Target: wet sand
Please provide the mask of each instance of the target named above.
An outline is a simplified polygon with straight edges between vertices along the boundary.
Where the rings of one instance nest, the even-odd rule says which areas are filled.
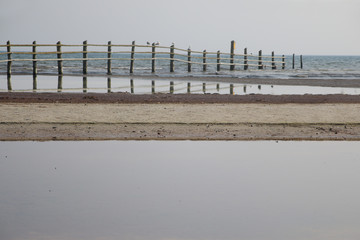
[[[0,140],[155,140],[360,140],[360,100],[358,96],[340,95],[283,95],[279,96],[263,95],[231,96],[232,95],[202,94],[198,95],[176,94],[133,95],[124,93],[103,94],[11,93],[0,93]]]

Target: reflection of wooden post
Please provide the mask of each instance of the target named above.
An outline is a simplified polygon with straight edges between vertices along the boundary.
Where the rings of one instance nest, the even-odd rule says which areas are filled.
[[[170,48],[170,72],[174,72],[174,44],[172,44]]]
[[[153,79],[152,84],[152,93],[155,93],[155,81]]]
[[[58,66],[58,74],[61,75],[63,74],[63,68],[62,59],[61,61],[62,57],[61,47],[61,43],[59,40],[57,43],[57,50]]]
[[[220,65],[221,60],[220,55],[220,51],[217,51],[217,71],[220,71],[220,69],[221,63]]]
[[[221,90],[220,89],[220,84],[217,84],[216,87],[217,91]]]
[[[111,93],[111,79],[109,76],[107,79],[107,88],[108,88],[107,92],[110,93]]]
[[[247,53],[247,48],[244,48],[244,70],[248,70],[248,59],[247,56],[248,58]]]
[[[258,62],[258,69],[263,69],[262,62],[262,50],[259,51]]]
[[[87,78],[85,75],[83,78],[83,92],[86,93],[87,91]]]
[[[230,57],[230,69],[231,71],[234,70],[235,67],[234,62],[234,55],[235,45],[235,41],[233,41],[235,40],[231,41]]]
[[[8,58],[7,67],[7,74],[8,76],[12,74],[11,73],[12,59],[11,61],[12,57],[11,48],[10,41],[7,41],[7,54]]]
[[[187,93],[191,93],[191,84],[189,81],[187,84]]]
[[[230,94],[233,95],[234,93],[234,88],[233,84],[230,84]]]
[[[174,82],[171,81],[170,84],[170,93],[174,93]]]
[[[206,62],[206,50],[204,50],[203,53],[203,71],[206,71],[207,67]]]
[[[107,59],[108,57],[107,66],[107,74],[111,75],[112,74],[111,65],[111,59],[112,55],[111,50],[112,52],[111,45],[111,41],[108,41],[108,48]]]
[[[303,68],[303,59],[301,54],[300,56],[300,66],[302,70]]]
[[[155,53],[156,47],[155,48],[155,43],[153,43],[152,46],[152,73],[155,73],[155,55],[156,57]]]
[[[285,57],[286,56],[282,55],[282,68],[284,71],[285,67]]]
[[[272,51],[272,69],[275,70],[276,69],[275,60],[274,51]]]
[[[130,68],[130,73],[132,74],[134,70],[134,62],[135,46],[135,41],[133,41],[132,44],[131,53]]]
[[[58,92],[61,92],[62,90],[62,82],[63,76],[62,75],[58,75],[58,85],[57,89],[58,87]]]
[[[192,49],[188,48],[188,72],[191,72],[191,50]]]
[[[203,83],[202,90],[203,88],[203,93],[206,93],[206,83]]]
[[[8,91],[11,91],[12,90],[11,79],[11,74],[8,74],[7,77],[7,83]]]
[[[87,56],[88,58],[87,51],[87,43],[86,39],[83,43],[83,74],[87,74]]]
[[[132,78],[130,81],[131,94],[132,93],[134,93],[134,83]]]

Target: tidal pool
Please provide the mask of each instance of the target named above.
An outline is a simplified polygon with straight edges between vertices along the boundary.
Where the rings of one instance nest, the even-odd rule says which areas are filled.
[[[279,240],[360,239],[360,191],[358,187],[360,180],[360,142],[282,142],[268,141],[244,142],[142,141],[102,141],[98,142],[0,142],[0,239],[5,240],[45,239],[66,240],[78,239],[99,240],[127,239],[132,240],[213,240],[222,239]]]

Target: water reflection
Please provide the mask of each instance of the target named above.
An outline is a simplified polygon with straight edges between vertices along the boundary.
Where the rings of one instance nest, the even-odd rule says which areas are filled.
[[[274,95],[289,94],[351,94],[356,95],[360,94],[360,89],[356,88],[317,87],[311,86],[299,86],[267,85],[249,84],[218,82],[176,80],[166,80],[160,79],[156,80],[140,79],[135,79],[112,77],[89,77],[85,76],[81,77],[57,76],[53,76],[33,75],[32,85],[27,76],[14,75],[5,77],[0,74],[0,91],[19,91],[50,92],[99,92],[103,93],[110,92],[129,92],[135,94],[174,93],[172,94],[185,93],[192,93],[201,94],[210,93],[242,95],[249,94],[270,94]]]
[[[360,195],[358,188],[360,164],[359,153],[360,143],[355,142],[155,142],[0,142],[0,239],[60,239],[64,240],[81,239],[135,239],[139,240],[172,239],[215,239],[294,240],[307,239],[311,240],[328,239],[358,239],[360,235],[359,203]]]

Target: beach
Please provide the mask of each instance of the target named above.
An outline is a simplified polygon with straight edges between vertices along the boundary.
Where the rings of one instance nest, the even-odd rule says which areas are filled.
[[[93,93],[0,93],[0,137],[1,141],[14,140],[35,140],[39,141],[54,140],[360,140],[360,100],[357,96],[341,95],[246,95],[241,96],[210,94],[168,94],[136,95],[125,93],[99,94]]]

